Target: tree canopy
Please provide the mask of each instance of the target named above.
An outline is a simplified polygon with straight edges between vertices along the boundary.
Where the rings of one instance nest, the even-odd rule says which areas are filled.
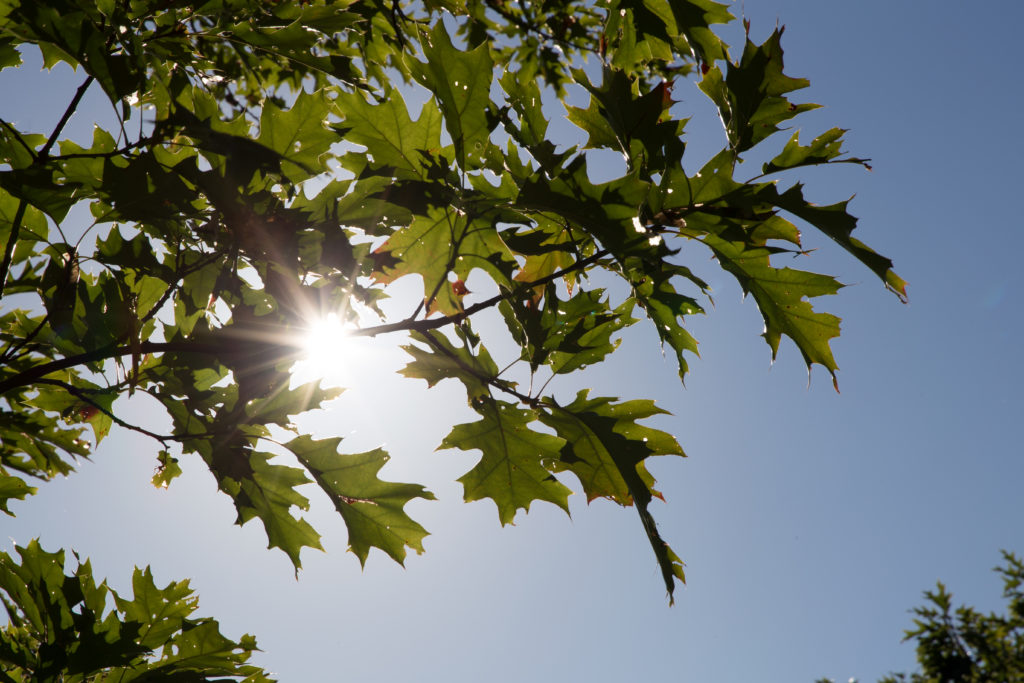
[[[728,47],[713,29],[735,19],[724,5],[707,0],[512,3],[501,0],[366,1],[338,0],[49,0],[0,2],[0,68],[18,68],[26,51],[38,49],[47,68],[64,61],[81,76],[54,128],[40,131],[0,119],[0,412],[0,509],[8,512],[40,482],[71,472],[116,425],[154,438],[158,487],[173,483],[181,456],[200,457],[236,508],[239,525],[259,518],[269,541],[299,567],[302,547],[320,548],[319,533],[302,517],[309,483],[327,494],[348,528],[350,550],[363,562],[374,547],[401,563],[409,550],[421,552],[427,531],[403,511],[409,500],[434,498],[423,486],[379,479],[388,452],[350,453],[339,436],[317,440],[296,430],[291,417],[322,406],[340,391],[312,382],[292,387],[292,371],[311,327],[333,315],[352,337],[404,336],[409,380],[460,382],[477,420],[453,426],[440,447],[480,452],[480,462],[460,478],[466,501],[491,498],[504,525],[538,499],[565,508],[574,480],[588,500],[603,498],[637,509],[670,596],[684,574],[681,558],[665,543],[647,507],[658,491],[646,464],[650,456],[684,454],[674,436],[642,423],[664,411],[649,400],[590,395],[556,401],[552,380],[599,363],[616,350],[620,330],[645,318],[675,359],[681,379],[697,346],[684,321],[703,312],[711,291],[686,263],[711,255],[758,305],[773,358],[786,335],[808,363],[838,370],[829,345],[841,322],[809,301],[842,288],[834,277],[775,264],[778,256],[806,256],[799,225],[818,230],[864,265],[902,299],[906,288],[888,260],[857,240],[847,202],[818,206],[794,176],[811,167],[868,162],[845,155],[839,127],[811,139],[773,135],[815,105],[790,99],[809,82],[784,73],[781,26],[763,41]],[[676,97],[686,87],[711,99],[724,127],[720,152],[692,162],[686,155],[688,110]],[[107,96],[114,125],[96,124],[91,145],[76,144],[63,131],[93,88]],[[174,427],[168,434],[118,416],[121,402],[143,393],[163,406]],[[419,278],[423,294],[400,316],[385,316],[381,306],[397,280]],[[548,128],[563,117],[587,134],[585,145],[567,148]],[[611,180],[593,159],[601,151],[622,159]],[[483,311],[498,311],[503,328],[476,324]]]
[[[910,674],[900,673],[885,678],[880,683],[1016,683],[1024,680],[1024,563],[1014,554],[1003,551],[1003,565],[995,568],[1003,582],[1003,596],[1007,602],[1006,614],[984,614],[972,607],[963,605],[953,609],[952,595],[940,581],[933,591],[924,594],[928,604],[914,609],[915,627],[907,631],[905,640],[917,640],[917,657],[921,670]]]
[[[1024,679],[1024,563],[1015,554],[1003,551],[1003,565],[995,568],[1003,582],[1003,596],[1007,603],[1006,614],[984,614],[973,607],[965,605],[954,608],[951,594],[940,581],[934,591],[925,591],[926,605],[914,608],[914,628],[905,631],[905,640],[917,641],[917,658],[920,670],[909,674],[901,672],[884,677],[879,683],[1018,683]],[[830,679],[819,679],[818,683],[835,683]]]

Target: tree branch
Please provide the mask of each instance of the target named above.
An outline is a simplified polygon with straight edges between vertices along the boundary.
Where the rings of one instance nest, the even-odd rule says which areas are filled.
[[[44,146],[38,153],[34,153],[34,164],[39,164],[47,159],[50,151],[56,142],[61,132],[76,110],[89,86],[94,80],[92,76],[88,76],[84,82],[78,87],[74,96]],[[22,198],[11,226],[11,230],[4,251],[3,260],[0,264],[0,297],[2,297],[9,272],[15,246],[18,240],[21,226],[27,206],[27,201]]]
[[[95,79],[90,75],[86,79],[78,88],[75,94],[45,145],[39,152],[36,158],[37,162],[47,159],[50,151],[56,143],[59,136],[65,126],[77,109],[88,88]]]
[[[27,200],[21,199],[11,224],[10,232],[7,243],[4,250],[3,259],[0,263],[0,298],[2,298],[4,291],[10,267],[12,261],[14,248],[18,240],[21,226],[27,207]]]
[[[423,332],[443,327],[450,324],[459,322],[476,313],[511,298],[528,289],[551,282],[568,274],[583,269],[610,254],[608,250],[602,249],[570,266],[533,281],[524,283],[512,290],[507,290],[484,301],[472,305],[457,314],[430,319],[408,320],[357,329],[350,332],[351,336],[373,337],[393,332],[404,331],[416,331]]]
[[[192,438],[201,438],[216,435],[211,433],[172,435],[163,435],[152,432],[142,427],[127,422],[119,418],[106,408],[91,398],[89,393],[62,381],[50,379],[38,379],[35,383],[60,387],[80,400],[92,406],[107,416],[116,424],[122,427],[139,433],[159,441],[165,448],[168,442],[181,441]]]
[[[89,363],[140,353],[140,354],[174,352],[202,354],[216,356],[231,352],[224,345],[194,341],[174,342],[158,342],[144,341],[134,349],[130,346],[109,346],[34,366],[0,382],[0,395],[35,382],[54,372]],[[459,322],[480,311],[491,307],[504,300],[511,298],[524,290],[553,281],[569,273],[581,270],[609,254],[608,250],[600,250],[592,255],[545,277],[522,284],[516,289],[506,291],[469,307],[460,313],[433,319],[407,320],[353,330],[350,336],[373,337],[394,332],[411,331],[425,332]],[[289,347],[278,339],[268,346]],[[299,346],[297,341],[294,345],[296,351]]]
[[[133,354],[133,349],[129,346],[109,346],[55,360],[32,367],[0,382],[0,396],[14,389],[26,386],[40,380],[51,373],[77,366]],[[225,351],[224,347],[213,344],[198,342],[148,342],[143,342],[138,348],[140,353],[178,352],[217,355]]]
[[[49,319],[49,312],[43,318],[25,337],[9,348],[4,353],[0,354],[0,362],[5,363],[14,358],[18,352],[32,341],[46,325]]]

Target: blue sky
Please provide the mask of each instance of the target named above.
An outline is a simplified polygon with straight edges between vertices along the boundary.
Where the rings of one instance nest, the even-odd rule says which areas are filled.
[[[683,390],[649,328],[630,328],[615,359],[584,377],[596,395],[654,398],[674,415],[651,423],[676,435],[690,458],[657,461],[652,468],[668,501],[653,508],[663,534],[687,563],[688,584],[669,609],[657,567],[634,510],[572,496],[572,517],[539,503],[512,527],[500,528],[492,502],[463,504],[457,478],[476,462],[472,453],[433,450],[454,423],[469,418],[462,389],[444,384],[426,394],[421,383],[396,377],[404,355],[387,347],[348,369],[354,387],[328,412],[303,422],[318,435],[339,429],[353,450],[385,444],[394,457],[384,476],[427,484],[441,501],[411,503],[408,511],[431,531],[424,555],[410,557],[403,569],[375,551],[363,572],[346,547],[344,527],[326,500],[316,499],[309,518],[324,534],[326,553],[306,552],[298,581],[284,553],[268,551],[261,527],[233,527],[234,510],[199,462],[184,460],[185,475],[164,492],[149,487],[157,449],[152,441],[116,429],[78,474],[47,484],[0,526],[3,550],[38,536],[46,548],[74,547],[117,587],[128,587],[132,565],[152,564],[159,582],[191,576],[204,615],[216,616],[228,634],[255,633],[264,652],[257,661],[286,681],[613,681],[659,677],[687,681],[811,681],[820,676],[867,681],[914,666],[913,645],[899,642],[923,591],[941,578],[959,599],[989,610],[999,605],[1000,583],[992,572],[1001,548],[1024,553],[1021,443],[1017,429],[1023,406],[1021,347],[1024,236],[1019,215],[1023,142],[1018,129],[1024,98],[1016,51],[1024,6],[1004,0],[971,14],[965,3],[835,2],[828,0],[746,2],[755,40],[783,23],[788,72],[812,80],[802,99],[827,105],[803,118],[809,137],[836,124],[849,129],[847,149],[872,161],[872,173],[851,166],[802,177],[823,204],[857,195],[850,208],[861,219],[858,237],[890,257],[909,284],[910,304],[902,305],[864,268],[806,231],[817,252],[799,266],[833,274],[850,286],[819,305],[843,318],[843,334],[835,343],[841,395],[820,367],[808,378],[798,351],[786,341],[772,366],[754,305],[698,251],[694,261],[715,288],[716,307],[690,324],[702,347]],[[0,112],[27,125],[29,116],[57,119],[66,94],[43,86],[40,75],[0,72]],[[694,168],[722,141],[715,129],[693,125],[689,139]],[[679,111],[710,115],[697,89],[676,88]],[[149,418],[148,405],[132,404],[124,417]]]

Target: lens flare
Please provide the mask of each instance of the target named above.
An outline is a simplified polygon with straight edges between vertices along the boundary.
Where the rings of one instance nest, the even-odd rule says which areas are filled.
[[[343,382],[346,371],[346,366],[351,360],[353,338],[349,335],[347,327],[337,314],[329,314],[309,325],[302,342],[303,357],[293,370],[293,375],[298,375],[305,379],[321,378],[329,383]]]

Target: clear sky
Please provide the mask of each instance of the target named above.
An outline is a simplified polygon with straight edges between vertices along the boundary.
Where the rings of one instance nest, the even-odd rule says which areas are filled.
[[[1002,548],[1024,554],[1024,448],[1019,437],[1024,369],[1021,358],[1024,235],[1020,215],[1022,139],[1018,129],[1024,104],[1019,47],[1024,5],[1008,0],[978,6],[960,2],[751,0],[744,6],[756,41],[783,23],[788,72],[812,79],[802,99],[827,105],[803,118],[808,136],[835,125],[849,129],[847,149],[872,161],[873,173],[851,166],[806,176],[811,194],[826,203],[857,195],[851,210],[861,218],[859,237],[891,258],[910,285],[908,306],[886,292],[871,273],[806,231],[818,252],[799,266],[837,275],[849,287],[819,305],[843,318],[843,335],[832,344],[841,369],[838,395],[821,367],[808,380],[798,350],[786,341],[772,366],[754,305],[698,251],[693,259],[715,288],[716,308],[690,324],[701,345],[684,390],[648,327],[632,327],[613,361],[585,377],[597,395],[655,398],[674,415],[651,423],[676,435],[690,456],[652,465],[668,503],[653,506],[663,534],[687,563],[688,582],[670,609],[652,553],[633,510],[572,496],[572,517],[538,503],[512,527],[501,528],[491,501],[463,505],[457,478],[476,462],[472,453],[433,450],[454,423],[470,417],[461,388],[444,384],[427,394],[422,383],[394,376],[404,357],[393,349],[374,352],[347,370],[353,387],[331,410],[302,422],[319,435],[340,429],[353,450],[386,444],[393,457],[383,476],[426,484],[441,500],[412,502],[406,509],[431,531],[424,556],[411,556],[403,569],[375,550],[364,572],[346,548],[345,529],[326,499],[316,498],[309,518],[325,535],[326,553],[306,551],[298,581],[284,553],[268,550],[259,523],[233,527],[234,511],[198,459],[184,459],[185,475],[163,492],[150,487],[157,445],[116,428],[92,459],[70,478],[42,485],[37,496],[12,506],[18,517],[0,519],[0,548],[38,536],[47,549],[74,548],[117,588],[128,588],[132,565],[152,565],[159,583],[190,576],[202,609],[233,636],[254,632],[264,652],[256,661],[286,681],[417,681],[472,682],[672,680],[700,682],[811,681],[820,676],[867,681],[914,666],[913,645],[899,643],[923,592],[941,578],[960,600],[988,609],[999,606],[1000,583],[992,571]],[[66,95],[42,86],[39,73],[0,73],[2,117],[57,119]],[[721,139],[712,127],[694,127],[689,140],[693,170]],[[696,89],[676,88],[680,112],[711,115]],[[134,403],[124,416],[146,418],[150,407]]]

